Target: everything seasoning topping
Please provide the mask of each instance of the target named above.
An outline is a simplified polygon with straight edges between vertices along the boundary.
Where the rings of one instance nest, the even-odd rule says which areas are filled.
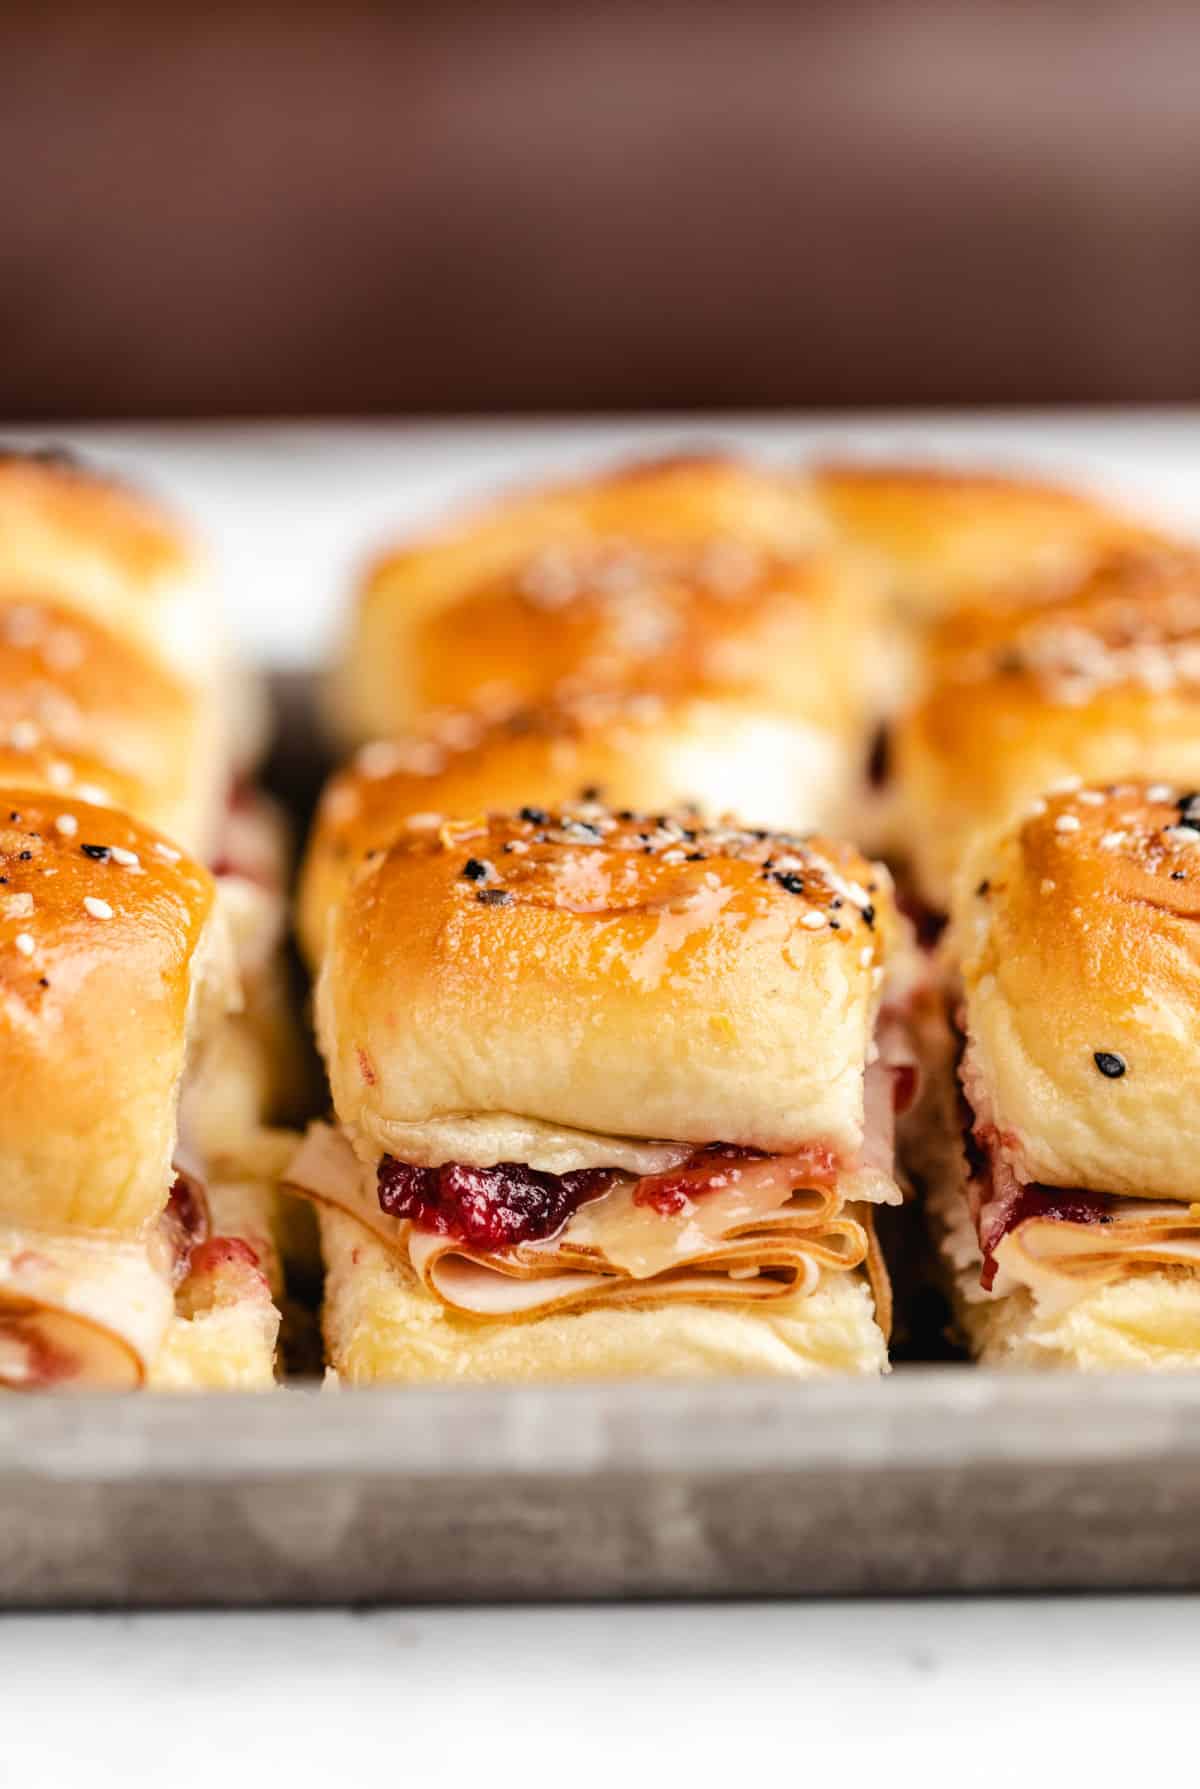
[[[612,810],[591,801],[555,809],[527,805],[513,814],[494,813],[471,820],[406,830],[376,860],[381,867],[391,856],[457,854],[454,875],[467,885],[477,905],[500,907],[526,898],[591,913],[684,908],[713,903],[716,915],[734,865],[744,865],[762,891],[762,918],[782,895],[800,902],[789,923],[806,930],[852,941],[856,955],[866,932],[876,929],[878,911],[874,868],[851,846],[811,836],[744,828],[728,820],[705,825],[692,809],[643,815],[630,809]]]
[[[1127,1068],[1126,1060],[1118,1052],[1098,1051],[1094,1053],[1094,1061],[1099,1072],[1108,1079],[1118,1079],[1125,1075]]]

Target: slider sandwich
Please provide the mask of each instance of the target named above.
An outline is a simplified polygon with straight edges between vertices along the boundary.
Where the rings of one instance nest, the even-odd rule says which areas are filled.
[[[945,1147],[941,1172],[927,1176],[927,1201],[962,1331],[977,1357],[988,1363],[1088,1368],[1200,1366],[1200,1139],[1194,1094],[1200,967],[1200,796],[1163,785],[1117,784],[1048,797],[995,836],[976,839],[956,885],[949,951],[962,977],[957,1032],[963,1147]]]
[[[223,1232],[217,1192],[210,1193],[177,1128],[180,1089],[236,997],[228,936],[211,876],[163,837],[123,814],[64,795],[7,788],[0,817],[0,1057],[7,1094],[0,1130],[6,1169],[0,1179],[0,1384],[13,1389],[130,1388],[152,1382],[170,1351],[201,1354],[200,1339],[222,1328],[226,1350],[211,1346],[203,1383],[270,1384],[278,1316],[261,1262],[246,1239]]]
[[[635,465],[587,482],[512,497],[451,529],[395,552],[374,566],[360,593],[334,695],[337,730],[351,743],[405,733],[439,709],[472,708],[494,716],[596,694],[656,696],[677,711],[676,727],[708,752],[726,754],[733,806],[753,821],[775,819],[781,790],[791,794],[790,824],[838,826],[859,783],[878,673],[872,594],[853,557],[833,548],[803,479],[730,460],[694,459]],[[768,788],[759,788],[768,761]]]
[[[893,1105],[912,1070],[896,1060],[879,1017],[899,934],[887,873],[844,844],[581,805],[453,821],[428,814],[400,821],[336,895],[327,926],[315,1001],[318,1037],[330,1078],[335,1121],[311,1128],[287,1178],[318,1205],[327,1272],[324,1322],[328,1359],[343,1382],[584,1378],[641,1374],[880,1372],[887,1364],[889,1285],[874,1237],[874,1207],[900,1201],[893,1169]]]
[[[945,618],[929,635],[924,694],[897,726],[894,738],[896,833],[921,900],[935,912],[947,912],[952,878],[975,832],[989,830],[1024,811],[1035,796],[1076,779],[1097,783],[1158,775],[1188,787],[1200,784],[1200,555],[1162,548],[1155,551],[1123,549],[1105,556],[1054,599],[1033,603],[1014,590],[1011,603],[977,603]]]

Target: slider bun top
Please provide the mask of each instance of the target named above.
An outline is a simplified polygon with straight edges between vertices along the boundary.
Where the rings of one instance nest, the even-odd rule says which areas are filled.
[[[1200,1111],[1194,1094],[1200,1062],[1200,801],[1164,786],[1128,784],[1051,796],[1029,817],[973,845],[956,884],[952,944],[962,968],[969,1040],[963,1078],[978,1119],[995,1127],[998,1147],[1022,1178],[1053,1185],[1164,1199],[1200,1200]]]
[[[323,794],[303,869],[298,900],[298,930],[311,963],[321,955],[326,915],[368,852],[389,842],[407,816],[432,813],[463,820],[491,811],[514,811],[527,801],[555,808],[586,798],[653,812],[693,804],[713,819],[734,811],[753,824],[808,827],[833,824],[848,803],[856,760],[841,742],[730,697],[645,695],[629,697],[598,692],[538,709],[522,709],[495,719],[464,712],[440,715],[409,738],[371,742],[328,784]]]
[[[722,685],[749,689],[761,700],[803,709],[810,699],[827,706],[826,679],[843,684],[829,662],[827,631],[852,647],[863,595],[844,557],[821,552],[828,538],[802,477],[714,457],[638,464],[590,481],[513,496],[445,531],[389,555],[372,568],[362,589],[334,699],[341,732],[354,739],[395,732],[435,707],[487,703],[495,707],[542,702],[568,688]]]
[[[813,483],[830,521],[840,534],[874,557],[907,618],[930,621],[975,592],[1023,584],[1048,589],[1079,574],[1096,553],[1121,544],[1149,545],[1162,537],[1147,524],[1096,497],[1032,477],[1011,477],[898,462],[835,462],[814,468]]]
[[[906,823],[902,828],[923,898],[942,911],[948,905],[950,881],[971,835],[1022,811],[1035,796],[1073,776],[1094,783],[1153,775],[1200,787],[1200,557],[1186,552],[1120,550],[1108,556],[1058,599],[1032,608],[977,604],[947,618],[930,635],[927,688],[895,734],[896,784]]]
[[[152,832],[121,814],[59,795],[8,788],[0,794],[0,1221],[25,1227],[136,1231],[163,1208],[171,1182],[177,1092],[191,1025],[201,1025],[228,997],[221,933],[213,916],[214,885],[208,873]]]
[[[721,1140],[780,1152],[810,1141],[852,1152],[861,1138],[863,1071],[894,921],[888,875],[846,845],[700,825],[688,816],[618,816],[594,803],[568,809],[455,823],[412,823],[358,873],[332,918],[317,993],[317,1028],[339,1118],[375,1149],[403,1155],[403,1128],[449,1117],[503,1114],[605,1136],[700,1143]]]
[[[197,544],[168,511],[132,486],[101,474],[65,453],[24,453],[0,450],[0,591],[38,592],[99,618],[192,680],[213,667],[217,656],[211,605],[205,592],[206,568]]]
[[[211,844],[224,773],[216,710],[206,696],[136,644],[92,618],[57,603],[0,593],[0,748],[45,758],[46,772],[32,780],[66,788],[62,769],[50,770],[62,753],[108,765],[112,775],[94,778],[105,799],[117,799],[138,817],[203,852]]]

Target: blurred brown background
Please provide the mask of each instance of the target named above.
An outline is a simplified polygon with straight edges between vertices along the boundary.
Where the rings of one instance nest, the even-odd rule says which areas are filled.
[[[0,416],[13,418],[1193,399],[1200,397],[1200,7],[1165,0],[1025,5],[1018,0],[691,0],[527,0],[393,4],[75,6],[49,2],[0,8]]]

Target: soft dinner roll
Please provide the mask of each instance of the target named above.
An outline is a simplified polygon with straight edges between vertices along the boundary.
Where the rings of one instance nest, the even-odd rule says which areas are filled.
[[[777,827],[831,827],[848,812],[858,764],[855,741],[733,698],[644,695],[628,697],[599,693],[533,710],[524,709],[494,720],[462,713],[439,716],[414,736],[368,744],[326,787],[310,841],[299,893],[298,922],[302,944],[312,965],[321,955],[326,915],[367,853],[390,842],[399,822],[413,815],[435,813],[468,819],[488,811],[512,811],[531,801],[554,809],[586,797],[654,812],[690,804],[713,818],[736,812],[746,821]]]
[[[123,815],[61,795],[8,789],[0,799],[0,1059],[5,1097],[0,1104],[0,1224],[137,1232],[163,1210],[172,1181],[176,1106],[189,1042],[230,1000],[229,961],[223,928],[213,923],[214,887],[209,874],[156,834]]]
[[[587,803],[553,813],[532,807],[515,816],[411,823],[359,870],[332,922],[316,998],[318,1032],[340,1121],[410,1161],[440,1122],[468,1117],[525,1125],[520,1160],[539,1166],[538,1127],[702,1143],[716,1139],[779,1152],[817,1139],[835,1151],[853,1153],[863,1137],[863,1070],[893,925],[890,880],[850,847],[826,841],[702,826],[689,817],[619,815]]]
[[[840,728],[876,669],[869,662],[869,587],[851,556],[830,551],[803,478],[714,458],[642,464],[587,482],[516,497],[378,562],[362,588],[334,698],[342,736],[356,741],[405,729],[433,708],[484,705],[495,711],[599,687],[699,695],[708,690],[739,692],[768,709]]]
[[[181,679],[202,690],[220,710],[222,744],[238,767],[250,764],[261,751],[267,718],[262,690],[232,661],[206,558],[196,540],[173,513],[134,487],[102,473],[64,451],[21,452],[0,447],[0,596],[49,599],[99,623],[151,655]]]
[[[1161,786],[1123,785],[1056,795],[1038,803],[1032,816],[972,848],[956,886],[951,948],[962,972],[968,1040],[962,1076],[977,1121],[1002,1167],[1022,1182],[1172,1201],[1200,1200],[1200,1117],[1193,1094],[1198,1061],[1197,1012],[1200,1005],[1200,801],[1190,793]]]
[[[811,473],[818,500],[837,533],[871,555],[906,619],[929,622],[974,594],[1022,584],[1029,596],[1079,576],[1097,553],[1117,545],[1150,545],[1162,539],[1156,530],[1096,497],[1033,478],[1005,477],[978,471],[953,471],[929,465],[863,461],[820,464]]]
[[[1092,783],[1155,775],[1200,787],[1200,557],[1182,551],[1122,551],[1109,555],[1062,596],[1039,607],[976,605],[944,620],[930,638],[928,683],[923,698],[897,728],[893,749],[900,824],[897,829],[924,900],[936,910],[947,910],[951,877],[972,835],[1022,811],[1033,797],[1075,776]]]
[[[191,680],[218,663],[207,568],[198,546],[176,518],[131,485],[102,475],[67,452],[53,451],[27,453],[0,450],[0,592],[49,596],[125,634]]]
[[[226,765],[216,707],[206,695],[138,646],[91,617],[59,603],[12,594],[0,595],[0,749],[21,779],[27,762],[32,773],[25,783],[66,789],[82,780],[139,818],[203,855],[212,848],[225,791]]]

